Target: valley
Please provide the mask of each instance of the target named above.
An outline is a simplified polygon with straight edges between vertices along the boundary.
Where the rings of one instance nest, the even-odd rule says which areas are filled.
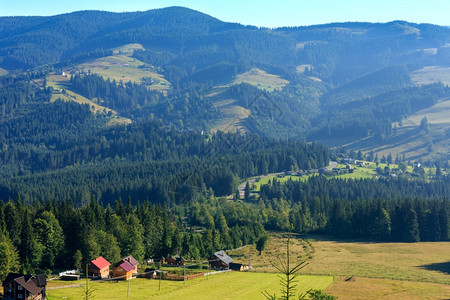
[[[278,262],[289,259],[291,263],[308,262],[299,272],[296,294],[315,289],[329,299],[380,299],[440,299],[449,295],[450,185],[450,27],[404,21],[331,23],[315,25],[267,28],[228,22],[189,8],[171,7],[133,12],[81,11],[44,17],[0,17],[0,260],[5,263],[0,271],[0,280],[4,282],[4,295],[13,293],[22,275],[41,292],[46,283],[48,300],[89,298],[89,291],[82,291],[87,281],[95,298],[129,299],[262,299],[280,291]],[[64,289],[60,271],[73,270],[68,278],[89,275],[97,277]],[[158,275],[165,280],[138,278],[138,273]],[[292,244],[286,256],[287,231],[292,233]]]

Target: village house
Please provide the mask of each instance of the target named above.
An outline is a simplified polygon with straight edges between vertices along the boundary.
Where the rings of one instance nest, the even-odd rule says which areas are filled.
[[[178,256],[171,256],[173,257],[169,257],[166,261],[167,264],[173,266],[182,266],[186,264],[186,259],[182,257]]]
[[[234,260],[223,251],[218,251],[211,255],[208,259],[208,260],[211,266],[215,269],[229,269],[230,265],[233,261]]]
[[[111,265],[106,259],[101,256],[91,261],[88,265],[88,274],[91,276],[95,276],[103,278],[107,278],[109,275],[110,271],[109,266]]]
[[[45,275],[40,275],[36,276],[13,273],[9,273],[6,278],[3,282],[4,293],[3,299],[7,300],[18,299],[32,300],[37,300],[46,299],[46,284],[47,284]]]
[[[120,279],[128,280],[128,279],[132,278],[133,274],[134,266],[127,261],[122,260],[113,267],[113,278]]]
[[[112,271],[114,279],[115,278],[128,279],[132,277],[133,275],[138,273],[138,268],[139,262],[131,255],[124,258],[120,261],[115,264],[114,265]]]
[[[133,267],[133,273],[138,273],[138,268],[139,262],[132,256],[130,255],[126,257],[122,260],[125,261],[126,261],[130,263]]]

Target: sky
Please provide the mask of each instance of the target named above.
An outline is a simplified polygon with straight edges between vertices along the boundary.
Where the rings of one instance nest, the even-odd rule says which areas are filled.
[[[33,15],[48,16],[82,10],[101,10],[117,12],[134,11],[140,11],[171,6],[181,6],[191,8],[210,15],[224,21],[264,27],[300,26],[338,22],[356,21],[373,22],[387,22],[395,20],[403,20],[416,23],[430,23],[439,25],[450,26],[450,0],[314,0],[189,0],[74,0],[0,0],[0,16],[28,16]]]

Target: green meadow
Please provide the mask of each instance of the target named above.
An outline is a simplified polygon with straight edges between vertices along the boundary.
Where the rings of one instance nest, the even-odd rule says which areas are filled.
[[[280,288],[278,274],[246,272],[231,272],[218,274],[186,281],[186,285],[181,281],[173,281],[161,280],[161,290],[159,290],[159,280],[155,279],[132,279],[130,282],[130,288],[129,297],[127,298],[128,282],[122,281],[117,282],[111,281],[107,282],[91,281],[89,283],[94,289],[93,295],[95,299],[184,299],[206,299],[265,299],[261,292],[266,290],[271,294],[275,294],[280,295]],[[306,275],[298,277],[297,288],[297,292],[304,292],[311,288],[316,289],[325,289],[333,283],[333,276],[312,276]],[[65,299],[70,300],[81,299],[84,290],[80,287],[73,287],[50,290],[47,292],[48,300]]]

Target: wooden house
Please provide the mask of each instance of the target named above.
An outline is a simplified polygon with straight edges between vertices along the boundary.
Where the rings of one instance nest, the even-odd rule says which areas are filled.
[[[46,299],[46,275],[40,275],[36,276],[13,273],[9,273],[6,278],[3,282],[4,293],[3,299],[7,300],[18,299],[33,300],[37,300]]]
[[[208,260],[211,266],[216,269],[229,269],[230,265],[233,261],[234,260],[223,251],[219,251],[217,252],[216,252],[208,258]]]
[[[109,276],[110,270],[109,266],[111,265],[106,259],[101,256],[91,261],[88,265],[88,274],[91,276],[95,276],[103,278],[107,278]]]
[[[127,261],[122,260],[113,267],[113,276],[114,278],[127,280],[133,277],[134,266]]]
[[[186,264],[186,259],[182,258],[184,257],[176,256],[171,256],[173,257],[169,257],[166,261],[166,265],[167,264],[171,266],[182,266]]]
[[[138,273],[138,268],[139,262],[132,256],[130,255],[126,257],[122,260],[125,261],[127,261],[129,263],[133,266],[133,273]]]

